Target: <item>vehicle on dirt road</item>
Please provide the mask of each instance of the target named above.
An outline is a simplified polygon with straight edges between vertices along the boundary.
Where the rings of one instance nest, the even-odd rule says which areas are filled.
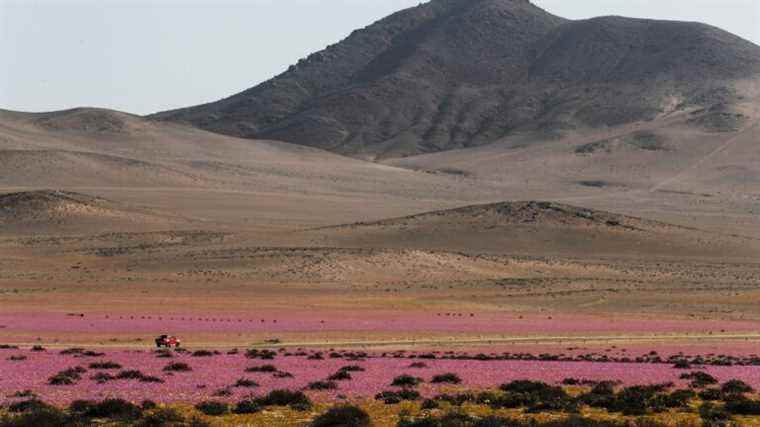
[[[180,339],[174,336],[165,335],[161,335],[155,339],[156,346],[159,348],[164,347],[170,348],[173,347],[180,347],[181,342]]]

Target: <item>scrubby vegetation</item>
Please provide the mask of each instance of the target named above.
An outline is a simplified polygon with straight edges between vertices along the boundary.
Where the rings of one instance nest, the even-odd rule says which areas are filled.
[[[370,416],[362,409],[358,407],[350,405],[340,405],[332,408],[317,417],[310,425],[310,427],[367,427],[371,426]]]

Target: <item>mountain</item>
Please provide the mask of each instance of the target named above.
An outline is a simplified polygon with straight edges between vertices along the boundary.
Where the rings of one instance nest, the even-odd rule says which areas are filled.
[[[203,129],[239,137],[273,139],[326,149],[343,154],[371,159],[393,158],[484,145],[508,136],[531,135],[538,140],[557,137],[574,130],[593,129],[651,120],[679,111],[703,111],[693,124],[720,130],[742,127],[746,116],[733,106],[743,98],[735,82],[760,77],[760,46],[705,24],[610,17],[573,21],[557,17],[524,0],[435,0],[394,14],[352,34],[344,40],[306,58],[277,77],[231,97],[208,104],[153,115],[152,119],[189,123]]]

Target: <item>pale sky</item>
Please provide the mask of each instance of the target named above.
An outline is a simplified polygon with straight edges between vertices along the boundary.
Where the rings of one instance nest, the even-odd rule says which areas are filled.
[[[350,32],[398,10],[419,4],[421,0],[0,0],[0,108],[27,111],[47,111],[83,106],[95,106],[142,114],[218,100],[269,79],[300,59],[346,37]],[[760,44],[760,0],[534,0],[535,4],[563,17],[580,19],[603,15],[617,15],[707,22]]]

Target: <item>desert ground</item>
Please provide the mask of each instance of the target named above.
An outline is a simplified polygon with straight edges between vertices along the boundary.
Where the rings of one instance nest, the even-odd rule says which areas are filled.
[[[335,392],[308,391],[314,402],[361,401],[383,425],[396,425],[398,412],[370,399],[419,355],[437,355],[429,374],[455,370],[465,378],[462,387],[486,388],[527,376],[555,383],[574,376],[592,381],[614,380],[626,385],[672,380],[685,385],[671,365],[678,358],[700,356],[716,361],[703,369],[723,382],[736,377],[759,388],[758,368],[753,365],[760,350],[760,184],[756,179],[758,127],[753,122],[735,132],[708,132],[689,125],[690,115],[530,144],[510,139],[484,147],[374,163],[274,141],[243,140],[106,110],[81,109],[43,114],[3,112],[0,117],[0,335],[5,369],[17,376],[0,376],[0,387],[7,396],[26,388],[54,403],[68,404],[78,393],[48,385],[48,377],[81,360],[57,353],[81,347],[127,366],[134,361],[153,376],[161,376],[161,360],[152,356],[153,338],[166,333],[179,336],[190,351],[217,350],[226,374],[216,377],[189,358],[199,376],[181,383],[146,384],[130,395],[121,384],[94,389],[91,398],[144,396],[179,404],[216,396],[247,361],[232,349],[278,349],[278,367],[298,375],[286,382],[257,379],[263,390],[277,386],[307,387],[344,358],[303,365],[314,353],[357,352],[369,378]],[[524,362],[503,354],[553,355],[566,361]],[[318,405],[311,415],[288,411],[282,426],[314,416],[325,408]],[[654,351],[663,359],[658,363],[628,364]],[[255,425],[277,425],[269,414],[247,420]],[[421,395],[430,397],[449,389],[426,385]],[[722,357],[736,358],[737,367],[721,371]],[[480,366],[471,361],[479,354],[496,359]],[[46,367],[44,375],[30,372],[33,360]],[[460,354],[466,362],[449,362],[446,355]],[[597,357],[613,358],[602,370]],[[26,354],[36,345],[47,352]],[[243,396],[238,387],[230,398]]]

